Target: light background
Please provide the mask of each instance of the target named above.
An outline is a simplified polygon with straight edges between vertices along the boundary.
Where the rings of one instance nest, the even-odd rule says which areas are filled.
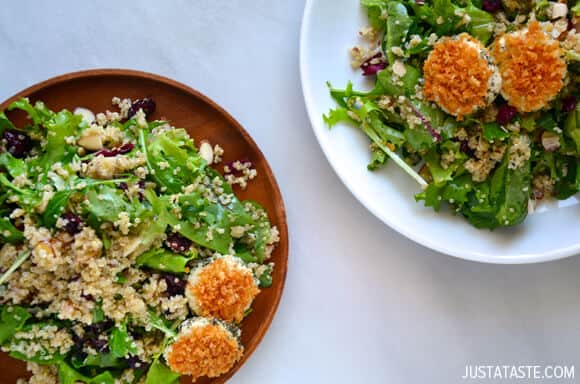
[[[298,40],[304,0],[76,1],[42,1],[22,0],[4,3],[0,18],[0,99],[5,99],[25,87],[55,75],[82,69],[116,67],[144,70],[171,77],[201,91],[223,106],[246,127],[267,156],[280,184],[287,206],[291,240],[289,271],[284,295],[274,322],[257,352],[230,382],[234,383],[459,383],[465,364],[578,363],[580,354],[580,258],[529,266],[494,266],[462,261],[426,250],[398,235],[370,215],[344,188],[321,153],[310,127],[301,93],[298,66]]]

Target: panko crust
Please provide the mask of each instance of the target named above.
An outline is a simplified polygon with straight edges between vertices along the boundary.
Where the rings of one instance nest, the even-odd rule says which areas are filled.
[[[464,117],[489,104],[494,99],[489,97],[491,83],[494,79],[495,67],[487,53],[485,47],[477,40],[465,33],[463,33],[453,38],[445,38],[435,44],[434,48],[423,66],[425,81],[423,94],[427,100],[436,102],[441,108],[450,114],[456,116],[460,120]]]
[[[237,339],[233,336],[223,327],[217,324],[209,323],[201,326],[193,326],[177,339],[167,352],[165,356],[169,367],[175,372],[187,375],[191,375],[193,381],[200,377],[217,377],[229,371],[232,367],[243,355],[243,347],[238,343]]]
[[[257,285],[251,270],[228,260],[224,257],[220,257],[194,273],[193,279],[190,278],[186,287],[186,294],[192,308],[198,315],[214,317],[229,322],[235,321],[239,323],[243,320],[245,312],[259,292]]]
[[[526,30],[510,33],[499,39],[494,44],[492,53],[498,64],[502,78],[502,95],[508,102],[520,112],[531,112],[541,109],[557,96],[564,85],[564,80],[567,73],[567,66],[557,41],[551,38],[543,31],[539,22],[533,21]]]

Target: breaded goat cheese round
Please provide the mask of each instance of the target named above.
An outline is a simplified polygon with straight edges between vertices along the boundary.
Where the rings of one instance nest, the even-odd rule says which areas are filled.
[[[214,317],[226,321],[242,322],[245,311],[250,308],[252,302],[259,292],[258,283],[253,274],[251,269],[244,265],[240,259],[233,256],[227,255],[212,258],[209,263],[200,265],[190,273],[185,292],[191,310],[198,315]]]
[[[501,87],[501,78],[497,67],[483,45],[477,40],[465,33],[456,36],[444,38],[435,44],[434,48],[425,62],[423,68],[425,80],[424,91],[425,98],[438,104],[444,111],[461,119],[466,116],[490,104],[497,96]]]
[[[526,28],[503,36],[494,43],[492,53],[499,67],[502,79],[501,95],[514,107],[520,112],[529,112],[536,111],[544,107],[557,96],[564,85],[564,81],[567,73],[567,67],[558,43],[544,32],[538,22],[534,21]]]
[[[232,367],[243,355],[243,347],[240,343],[240,330],[218,320],[199,317],[184,322],[174,342],[169,345],[164,352],[164,356],[171,370],[178,373],[192,376],[193,381],[200,377],[216,377],[229,371]]]

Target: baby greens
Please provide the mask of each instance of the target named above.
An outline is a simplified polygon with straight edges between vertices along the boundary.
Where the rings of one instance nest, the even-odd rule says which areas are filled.
[[[481,110],[463,119],[450,115],[422,95],[424,80],[423,70],[426,60],[439,39],[466,33],[480,42],[482,47],[489,47],[498,36],[524,27],[532,13],[549,28],[558,21],[550,19],[550,10],[555,2],[502,2],[495,14],[487,11],[481,0],[435,0],[427,1],[403,0],[361,0],[373,32],[365,36],[369,29],[361,29],[361,35],[369,41],[369,36],[378,36],[378,43],[372,42],[367,51],[359,47],[352,51],[359,55],[366,51],[361,68],[365,77],[370,74],[365,70],[369,63],[385,63],[377,72],[374,87],[369,91],[356,91],[350,81],[343,90],[328,84],[331,96],[338,106],[322,117],[329,128],[343,122],[357,127],[371,140],[368,170],[376,171],[392,160],[422,187],[415,199],[438,211],[445,205],[462,215],[475,227],[491,229],[517,225],[523,222],[537,200],[551,196],[566,199],[580,190],[580,109],[577,105],[580,68],[577,53],[567,48],[569,83],[548,107],[533,113],[519,113],[509,110],[502,116],[498,109],[506,108],[507,102],[500,96],[485,110]],[[579,5],[569,1],[570,16],[577,13]],[[526,153],[522,155],[522,142],[526,143]],[[557,22],[567,21],[565,16]]]

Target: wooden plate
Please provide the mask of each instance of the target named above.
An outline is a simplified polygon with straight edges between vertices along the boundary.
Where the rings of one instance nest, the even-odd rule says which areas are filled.
[[[195,383],[223,383],[235,373],[254,351],[266,332],[273,318],[282,294],[287,268],[288,246],[288,232],[284,205],[277,183],[267,162],[257,145],[237,121],[218,105],[200,93],[178,82],[153,74],[130,70],[105,69],[75,72],[50,79],[28,88],[0,104],[0,110],[5,109],[10,102],[22,97],[29,97],[32,101],[43,100],[51,110],[70,109],[81,106],[96,112],[112,109],[111,100],[113,96],[135,98],[151,97],[156,101],[157,109],[152,119],[166,118],[175,126],[185,128],[198,144],[203,138],[223,147],[225,151],[224,162],[242,159],[251,161],[258,172],[258,177],[251,182],[246,190],[236,189],[236,194],[242,199],[252,199],[262,204],[267,211],[273,224],[280,230],[280,241],[270,260],[275,263],[272,287],[262,290],[253,304],[253,310],[242,324],[242,343],[245,348],[244,357],[227,374],[212,380],[206,378],[200,379]],[[1,384],[14,384],[18,378],[26,376],[25,364],[8,357],[5,353],[0,353]],[[24,116],[7,114],[18,124],[24,124]],[[183,378],[182,383],[190,383],[191,379]]]

